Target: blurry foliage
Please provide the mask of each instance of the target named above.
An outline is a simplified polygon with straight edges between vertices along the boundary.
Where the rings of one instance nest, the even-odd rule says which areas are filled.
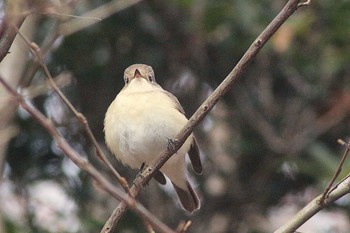
[[[350,1],[333,1],[319,0],[300,10],[286,22],[274,37],[263,49],[239,82],[202,123],[196,131],[203,153],[205,168],[203,176],[193,178],[198,181],[198,187],[203,200],[202,209],[191,217],[193,224],[189,232],[216,232],[217,226],[214,220],[220,219],[225,223],[219,232],[265,232],[250,221],[252,216],[263,217],[270,207],[278,204],[287,193],[295,193],[312,185],[319,193],[332,175],[342,154],[341,147],[335,142],[339,138],[349,138],[349,107],[344,106],[343,112],[335,111],[335,116],[343,114],[341,119],[332,123],[332,116],[324,123],[330,125],[321,131],[319,127],[304,134],[300,132],[309,127],[339,102],[341,98],[349,98],[350,24]],[[67,69],[75,75],[74,85],[63,88],[68,97],[86,116],[96,136],[103,143],[103,120],[106,109],[123,85],[123,69],[134,63],[145,63],[154,67],[158,83],[178,96],[189,117],[234,66],[254,39],[280,10],[284,2],[277,1],[245,0],[192,1],[176,0],[171,1],[149,0],[138,4],[115,14],[103,21],[65,38],[46,58],[51,71],[55,75]],[[88,176],[80,173],[73,177],[65,168],[63,155],[56,148],[51,139],[37,123],[23,114],[18,114],[17,120],[22,130],[10,144],[7,155],[8,174],[11,179],[26,188],[33,181],[49,179],[58,180],[80,207],[81,232],[98,232],[117,203],[107,195],[97,192]],[[172,198],[159,189],[147,195],[150,190],[145,189],[139,199],[160,218],[175,227],[179,220],[188,218],[182,211],[176,208]],[[61,132],[83,156],[87,156],[97,166],[103,169],[73,116],[63,109],[62,122],[58,122]],[[120,229],[126,232],[144,232],[142,221],[132,213],[128,213],[120,222]],[[41,20],[35,41],[41,42],[57,22],[46,15]],[[80,13],[101,5],[108,1],[87,0],[80,6],[72,0],[70,7]],[[115,162],[118,170],[131,181],[136,171],[130,175],[130,170]],[[46,111],[45,102],[53,93],[35,99],[35,104]],[[19,232],[13,223],[6,221],[7,232]],[[348,162],[344,167],[345,175],[350,167]],[[54,109],[63,104],[51,103]],[[32,232],[39,229],[32,225]],[[163,203],[154,206],[148,203]]]

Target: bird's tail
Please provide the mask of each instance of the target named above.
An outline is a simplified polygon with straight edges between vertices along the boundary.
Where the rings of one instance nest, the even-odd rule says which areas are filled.
[[[196,193],[188,181],[186,181],[186,185],[185,188],[184,188],[177,186],[173,181],[172,183],[179,198],[182,205],[184,209],[191,213],[200,208],[200,201],[197,194]]]

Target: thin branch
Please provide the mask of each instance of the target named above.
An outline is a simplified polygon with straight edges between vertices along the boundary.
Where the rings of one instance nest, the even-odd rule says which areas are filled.
[[[46,34],[45,38],[40,46],[41,53],[43,58],[45,58],[46,54],[51,50],[54,43],[57,39],[59,37],[58,32],[58,20],[54,20],[52,29]],[[37,59],[32,59],[28,65],[28,67],[25,72],[25,74],[22,81],[21,82],[20,86],[23,87],[27,87],[31,82],[35,74],[39,68],[40,66]]]
[[[22,89],[21,92],[24,98],[28,98],[32,99],[37,97],[48,93],[48,91],[52,89],[50,85],[47,80],[45,82],[30,86],[27,87]],[[55,83],[61,88],[70,84],[71,84],[72,80],[72,74],[69,72],[63,72],[54,78]]]
[[[155,232],[152,226],[146,219],[142,219],[143,221],[144,226],[145,226],[148,233],[155,233]]]
[[[154,228],[161,232],[168,233],[175,233],[171,229],[159,220],[147,210],[144,206],[139,203],[132,197],[126,194],[116,187],[106,179],[103,176],[95,167],[86,160],[81,157],[78,152],[73,149],[65,139],[60,135],[52,121],[45,117],[37,108],[32,105],[27,101],[0,76],[0,82],[16,99],[22,108],[28,112],[38,123],[42,125],[53,138],[59,147],[78,167],[86,172],[95,180],[99,187],[107,192],[111,195],[118,200],[123,201],[123,203],[127,203],[128,207],[129,207],[144,219],[148,222],[151,223]]]
[[[83,126],[88,136],[96,149],[96,154],[107,166],[117,178],[119,182],[122,186],[126,192],[129,192],[129,187],[127,182],[125,178],[120,175],[114,168],[112,164],[109,161],[104,154],[92,132],[88,122],[84,115],[78,111],[68,99],[62,92],[57,85],[54,80],[45,62],[39,46],[35,43],[30,41],[14,26],[17,31],[18,35],[23,39],[30,48],[31,53],[37,58],[39,64],[45,72],[47,78],[50,85],[76,117]]]
[[[308,220],[318,212],[329,204],[337,200],[346,194],[350,193],[350,178],[349,176],[341,182],[330,191],[329,191],[328,187],[325,192],[314,199],[285,224],[273,233],[290,233],[295,231]],[[344,153],[343,158],[348,156],[350,149],[346,144],[346,149]]]
[[[17,34],[17,32],[13,27],[9,26],[9,23],[7,18],[6,18],[1,22],[0,39],[0,62],[2,61],[9,52],[9,50]],[[24,14],[23,16],[18,16],[16,22],[12,22],[17,26],[15,27],[20,28],[23,23],[25,19],[25,18]]]
[[[186,233],[191,225],[193,223],[191,222],[193,221],[189,220],[185,222],[181,222],[179,225],[176,230],[177,233]]]
[[[130,192],[134,197],[138,195],[140,188],[144,186],[151,178],[154,173],[180,148],[194,129],[215,105],[221,97],[231,89],[233,85],[237,82],[241,75],[246,69],[248,65],[270,38],[278,29],[298,8],[301,1],[299,0],[290,0],[270,24],[263,31],[252,44],[235,67],[215,90],[212,94],[198,109],[179,133],[176,137],[174,147],[169,147],[159,155],[159,159],[152,164],[147,168],[143,170],[142,174],[138,175],[134,181],[134,185],[131,187]],[[121,202],[113,212],[103,228],[101,232],[107,233],[116,231],[117,222],[127,209],[127,205],[125,203]]]
[[[138,3],[143,0],[114,0],[88,12],[79,17],[82,18],[93,18],[97,19],[97,17],[100,21],[118,12],[134,5]],[[84,20],[77,18],[75,18],[61,25],[59,31],[61,35],[67,36],[79,31],[96,23],[96,20]]]
[[[322,204],[332,191],[334,191],[334,187],[331,191],[331,189],[335,181],[339,175],[342,170],[343,165],[345,161],[348,156],[350,151],[350,146],[349,148],[350,139],[346,144],[343,140],[339,139],[338,142],[345,146],[345,150],[342,156],[341,160],[337,169],[332,179],[325,190],[320,200],[320,204],[321,202]]]

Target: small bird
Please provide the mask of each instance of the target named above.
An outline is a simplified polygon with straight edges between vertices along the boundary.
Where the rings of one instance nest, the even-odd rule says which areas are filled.
[[[125,85],[109,107],[106,113],[104,123],[104,128],[106,144],[118,160],[134,169],[139,169],[146,165],[150,164],[157,159],[159,154],[166,149],[170,142],[174,139],[181,129],[188,121],[184,114],[184,110],[175,96],[165,90],[156,82],[154,72],[151,66],[143,64],[134,64],[127,68],[124,73],[124,79]],[[153,177],[163,185],[166,181],[163,173],[170,179],[184,209],[191,213],[200,208],[200,200],[188,180],[186,173],[185,155],[188,154],[194,171],[198,174],[202,174],[202,166],[199,154],[199,148],[196,140],[194,136],[190,135],[180,149],[161,167],[159,172]]]

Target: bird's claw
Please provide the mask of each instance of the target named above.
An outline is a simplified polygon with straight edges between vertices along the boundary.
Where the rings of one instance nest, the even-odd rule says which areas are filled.
[[[175,150],[175,145],[178,141],[178,139],[174,139],[168,138],[168,143],[167,148],[170,150]]]

